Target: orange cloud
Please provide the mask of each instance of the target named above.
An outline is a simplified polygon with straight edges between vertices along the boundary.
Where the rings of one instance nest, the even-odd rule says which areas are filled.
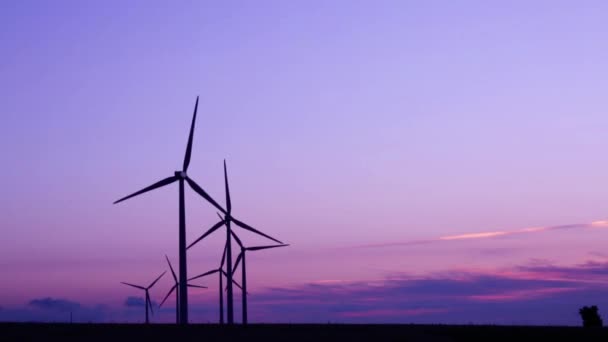
[[[453,240],[468,239],[485,238],[506,235],[510,233],[506,232],[503,232],[500,231],[496,232],[487,232],[475,233],[456,235],[440,237],[437,239],[442,240]]]
[[[591,224],[591,227],[594,228],[603,228],[608,227],[608,220],[601,220],[597,221],[593,221]]]

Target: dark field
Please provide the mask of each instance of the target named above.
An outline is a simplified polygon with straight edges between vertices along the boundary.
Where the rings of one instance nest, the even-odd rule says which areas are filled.
[[[237,326],[231,328],[215,325],[192,325],[185,327],[171,325],[155,324],[150,326],[131,324],[68,324],[0,323],[0,341],[148,341],[296,341],[432,341],[588,341],[608,341],[608,328],[588,329],[573,327],[530,327],[508,326],[461,326],[439,325],[325,325],[286,324],[276,325],[256,324],[245,327]]]

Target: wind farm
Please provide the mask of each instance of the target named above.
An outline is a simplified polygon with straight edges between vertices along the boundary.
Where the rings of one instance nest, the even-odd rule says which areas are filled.
[[[168,271],[165,270],[147,286],[139,285],[129,282],[120,283],[143,292],[144,323],[147,327],[151,322],[150,317],[156,310],[160,311],[171,296],[175,297],[175,325],[185,329],[193,322],[189,319],[189,311],[188,288],[207,289],[207,286],[191,283],[196,280],[206,279],[217,274],[217,303],[218,315],[217,326],[209,322],[202,324],[213,329],[234,329],[229,331],[220,330],[202,331],[190,328],[188,336],[192,338],[199,335],[214,338],[234,338],[239,321],[235,319],[235,286],[240,292],[240,327],[250,326],[249,314],[251,309],[255,312],[257,306],[249,306],[248,274],[249,260],[247,256],[252,252],[282,249],[290,245],[245,223],[234,216],[226,159],[223,160],[223,187],[226,207],[221,206],[211,195],[193,180],[188,172],[193,154],[193,147],[199,102],[197,95],[194,107],[182,168],[173,175],[113,202],[117,204],[132,198],[178,182],[178,214],[177,231],[179,266],[177,272],[166,253],[164,258],[172,279],[172,284],[158,305],[152,299],[150,291]],[[438,341],[447,336],[456,340],[464,337],[468,340],[485,339],[484,335],[479,333],[481,328],[469,329],[465,327],[450,326],[446,328],[430,326],[418,326],[413,328],[380,326],[369,326],[365,332],[350,328],[342,329],[334,325],[322,326],[315,325],[285,329],[284,327],[271,325],[251,330],[247,333],[251,338],[274,339],[307,340],[321,336],[336,336],[330,339],[368,340],[373,336],[385,334],[386,338],[407,337],[411,340]],[[195,192],[197,203],[188,207],[195,208],[205,205],[216,211],[219,220],[188,244],[186,225],[185,183]],[[208,244],[203,243],[224,226],[225,232],[222,238],[222,248],[218,249],[211,261],[219,262],[217,267],[194,276],[188,276],[188,270],[193,268],[188,263],[188,254],[198,249],[204,250],[209,254]],[[518,339],[524,336],[554,334],[555,336],[576,333],[564,330],[537,330],[528,329],[517,332],[503,335]],[[508,232],[495,232],[486,234],[461,234],[438,239],[437,241],[452,241],[499,236],[509,236]],[[577,228],[576,224],[554,227],[521,229],[518,233],[535,233],[554,230]],[[250,233],[268,242],[251,244],[243,240],[237,231]],[[104,334],[87,335],[96,330],[93,326],[84,328],[81,334],[91,340]],[[122,331],[116,327],[108,326],[107,330],[124,337],[137,330]],[[8,330],[21,337],[26,336],[18,326],[8,326]],[[419,240],[403,245],[430,244],[435,240]],[[154,337],[165,336],[169,332],[163,328],[158,328]],[[594,221],[589,227],[604,227],[606,221]],[[372,244],[357,247],[362,248],[384,247]],[[234,279],[240,268],[240,281]],[[491,334],[496,335],[499,330],[493,330]],[[400,245],[399,243],[392,243],[387,246]]]
[[[193,146],[199,101],[197,96],[192,117],[182,168],[171,176],[115,201],[116,204],[167,185],[178,183],[178,214],[177,231],[179,266],[177,272],[166,253],[164,257],[173,282],[157,306],[149,291],[167,274],[166,269],[147,286],[126,282],[120,283],[143,292],[144,324],[150,326],[150,316],[161,310],[172,294],[175,299],[174,323],[189,340],[204,336],[210,340],[241,339],[244,335],[254,339],[303,341],[312,339],[325,340],[367,340],[381,336],[387,339],[404,338],[415,341],[474,340],[485,340],[487,335],[502,336],[508,340],[529,338],[533,336],[582,336],[579,331],[560,328],[522,328],[506,330],[501,328],[483,326],[471,327],[454,325],[450,326],[364,325],[364,331],[354,327],[330,324],[324,325],[254,325],[250,327],[250,311],[255,312],[258,306],[249,305],[248,270],[251,266],[247,255],[253,252],[283,249],[290,245],[236,218],[234,214],[226,159],[223,160],[223,189],[225,193],[225,207],[223,207],[187,174],[193,155]],[[217,274],[218,279],[217,286],[218,319],[216,324],[209,322],[188,327],[193,323],[189,318],[188,288],[207,289],[205,285],[193,284],[195,280],[206,279]],[[185,183],[193,190],[199,203],[188,207],[197,209],[203,204],[216,211],[219,220],[187,245],[186,226]],[[106,339],[110,336],[142,336],[136,325],[126,330],[120,325],[108,325],[99,333],[97,325],[80,325],[78,336],[89,340]],[[194,276],[188,276],[187,272],[193,268],[188,262],[188,254],[198,249],[212,255],[211,262],[219,262],[216,267]],[[505,231],[486,234],[469,234],[453,235],[436,241],[450,241],[511,235]],[[221,234],[222,240],[221,248],[212,253],[205,241],[224,226],[226,235]],[[578,228],[578,224],[545,228],[541,227],[520,230],[516,233],[535,233],[554,230]],[[7,325],[4,329],[20,339],[30,335],[19,325]],[[152,329],[155,338],[171,336],[172,332],[167,329],[167,321]],[[248,232],[268,242],[251,244],[243,239],[238,232]],[[240,325],[235,316],[235,286],[240,292]],[[584,335],[590,338],[607,335],[605,330],[586,330]],[[58,326],[46,336],[56,336],[67,328]],[[596,221],[583,227],[603,227],[606,223],[602,221]],[[431,244],[434,240],[421,240],[403,245]],[[371,245],[356,248],[378,248],[384,245]],[[240,269],[240,280],[234,279]],[[43,331],[43,326],[37,326],[36,331]],[[207,330],[199,330],[199,326],[205,326]]]
[[[287,246],[280,241],[240,221],[232,216],[232,209],[227,170],[226,159],[223,163],[226,209],[222,208],[207,192],[188,176],[187,171],[191,161],[193,141],[199,101],[199,97],[197,96],[194,108],[186,150],[181,171],[175,171],[174,175],[166,178],[114,202],[116,204],[142,194],[176,182],[179,184],[179,221],[178,225],[179,243],[178,247],[179,259],[179,276],[177,276],[167,256],[165,255],[167,262],[174,280],[174,284],[160,304],[161,306],[174,291],[176,298],[176,323],[184,325],[189,324],[188,313],[188,287],[202,287],[187,282],[214,273],[219,273],[220,283],[220,323],[223,324],[224,318],[223,311],[222,276],[226,275],[227,291],[227,325],[234,325],[234,313],[233,284],[237,283],[233,280],[233,273],[238,263],[233,265],[232,260],[232,239],[233,235],[241,248],[238,258],[239,262],[242,258],[243,306],[243,324],[247,324],[246,279],[244,253],[247,249],[242,244],[231,228],[232,223],[245,230],[249,231],[280,244],[276,246],[253,247],[248,250],[256,250]],[[184,183],[188,183],[190,187],[208,203],[223,213],[224,217],[201,236],[186,247],[186,223]],[[187,273],[187,250],[218,229],[226,225],[226,238],[219,268],[200,275],[196,277],[188,278]],[[148,323],[148,307],[153,310],[146,287],[146,323]],[[225,258],[227,263],[226,271],[223,268]]]
[[[239,227],[245,230],[249,231],[273,241],[282,244],[282,242],[240,221],[232,216],[232,208],[227,171],[226,162],[224,159],[224,172],[226,204],[226,210],[222,210],[224,217],[220,217],[220,221],[214,225],[202,235],[188,246],[187,249],[192,247],[221,227],[226,225],[226,235],[225,250],[222,256],[222,261],[218,270],[226,275],[227,281],[227,322],[229,325],[234,324],[233,276],[232,249],[232,237],[235,236],[231,227],[231,223],[235,223]],[[225,272],[222,269],[224,256],[226,256],[227,267]],[[246,312],[246,303],[244,302],[243,312]],[[243,277],[243,287],[246,281]],[[246,319],[242,322],[246,325]],[[247,313],[244,313],[244,319]]]
[[[186,183],[198,194],[209,203],[222,212],[226,212],[207,192],[188,176],[187,171],[190,164],[192,153],[192,146],[197,113],[199,100],[198,95],[196,100],[185,154],[181,171],[175,171],[174,175],[161,180],[132,194],[126,196],[114,202],[114,205],[131,198],[164,186],[177,182],[179,186],[179,243],[178,247],[179,259],[179,280],[178,285],[179,311],[179,320],[180,324],[188,324],[188,299],[186,239],[186,226],[185,199],[184,188]],[[229,324],[233,323],[230,319]],[[228,260],[231,260],[229,255]]]
[[[174,323],[191,338],[202,336],[214,339],[236,338],[238,326],[250,326],[250,310],[255,313],[257,306],[249,305],[248,277],[250,265],[248,255],[253,252],[281,249],[290,245],[236,218],[233,212],[233,200],[229,183],[227,160],[223,159],[223,184],[225,207],[221,205],[188,174],[193,152],[193,147],[199,102],[197,95],[194,107],[182,168],[173,175],[117,200],[112,204],[117,204],[140,195],[174,183],[178,183],[178,214],[177,231],[179,267],[176,271],[166,253],[164,258],[171,276],[172,283],[158,306],[149,292],[166,274],[166,269],[147,286],[126,282],[120,283],[143,292],[144,323],[147,327],[151,323],[150,316],[162,309],[173,294],[175,300]],[[485,336],[480,329],[485,329],[493,335],[503,334],[503,330],[481,327],[472,329],[456,326],[441,327],[420,325],[415,327],[399,326],[367,326],[365,331],[329,324],[325,326],[312,325],[289,328],[278,325],[267,325],[246,331],[251,338],[270,339],[308,340],[312,338],[326,340],[327,336],[335,336],[330,339],[368,340],[374,336],[383,336],[387,338],[406,337],[411,340],[440,341],[445,335],[451,339],[483,340]],[[194,281],[206,279],[217,274],[218,324],[208,322],[194,326],[208,326],[211,331],[185,327],[193,323],[189,318],[188,289],[209,289],[206,285],[193,284]],[[202,205],[216,211],[219,220],[213,224],[189,244],[186,234],[185,186],[186,182],[194,192],[197,204],[187,207],[196,210]],[[193,266],[188,264],[188,255],[197,249],[205,251],[207,255],[212,255],[211,263],[219,261],[216,267],[194,276],[188,276],[188,271],[198,267],[198,263]],[[561,329],[537,330],[528,328],[504,334],[508,339],[550,334],[575,336],[576,332]],[[450,241],[511,235],[507,232],[495,232],[486,234],[465,234],[448,236],[435,241]],[[521,229],[512,234],[535,233],[556,230],[578,228],[578,224],[553,227]],[[225,228],[225,235],[221,234],[222,248],[212,252],[206,243],[220,228]],[[105,335],[98,333],[87,335],[96,330],[95,326],[83,326],[81,334],[91,340]],[[108,330],[123,337],[132,334],[137,330],[123,330],[118,326],[107,325]],[[239,232],[252,233],[258,239],[254,245],[243,240]],[[387,246],[430,244],[436,240],[422,240],[406,243],[391,243]],[[155,338],[169,333],[164,327],[168,323],[163,321],[155,331]],[[25,336],[19,326],[8,326],[8,330],[21,337]],[[235,286],[241,294],[240,306],[235,311]],[[604,227],[605,221],[596,221],[583,227]],[[377,248],[385,246],[370,244],[356,248]],[[239,323],[234,314],[239,310],[242,316]],[[266,243],[258,243],[259,239],[265,239]],[[240,279],[235,279],[240,269]],[[212,305],[207,310],[214,310]]]
[[[0,163],[0,341],[54,340],[279,341],[481,341],[608,340],[608,266],[607,113],[608,63],[606,1],[514,1],[499,4],[480,1],[208,1],[28,1],[0,5],[0,34],[3,48],[0,60]]]

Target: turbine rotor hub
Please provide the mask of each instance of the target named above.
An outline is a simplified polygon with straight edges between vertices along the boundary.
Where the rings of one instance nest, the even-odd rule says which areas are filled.
[[[187,174],[186,171],[175,171],[175,175],[181,179],[185,179],[187,178]]]

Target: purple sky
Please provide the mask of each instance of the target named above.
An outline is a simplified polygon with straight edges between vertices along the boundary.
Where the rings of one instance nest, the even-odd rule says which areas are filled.
[[[194,100],[201,95],[190,175],[223,204],[222,159],[227,158],[235,216],[293,246],[249,256],[250,319],[260,322],[377,322],[579,324],[578,307],[595,304],[608,311],[608,227],[606,210],[608,99],[608,49],[606,45],[608,4],[604,1],[512,1],[500,4],[484,1],[344,1],[100,1],[4,1],[0,3],[0,159],[0,230],[0,320],[63,320],[67,309],[78,310],[78,319],[98,321],[141,321],[143,308],[123,305],[129,296],[141,296],[118,281],[146,284],[165,269],[164,253],[177,263],[177,187],[168,187],[115,206],[112,201],[171,174],[181,166]],[[214,210],[191,192],[187,196],[188,241],[193,240],[216,221]],[[220,234],[191,251],[189,272],[194,276],[217,265],[221,251]],[[216,321],[216,281],[208,279],[209,290],[191,291],[192,316],[195,321]],[[158,302],[172,283],[166,276],[151,293]],[[173,301],[154,319],[172,321]],[[263,241],[243,233],[243,239],[252,244]]]

